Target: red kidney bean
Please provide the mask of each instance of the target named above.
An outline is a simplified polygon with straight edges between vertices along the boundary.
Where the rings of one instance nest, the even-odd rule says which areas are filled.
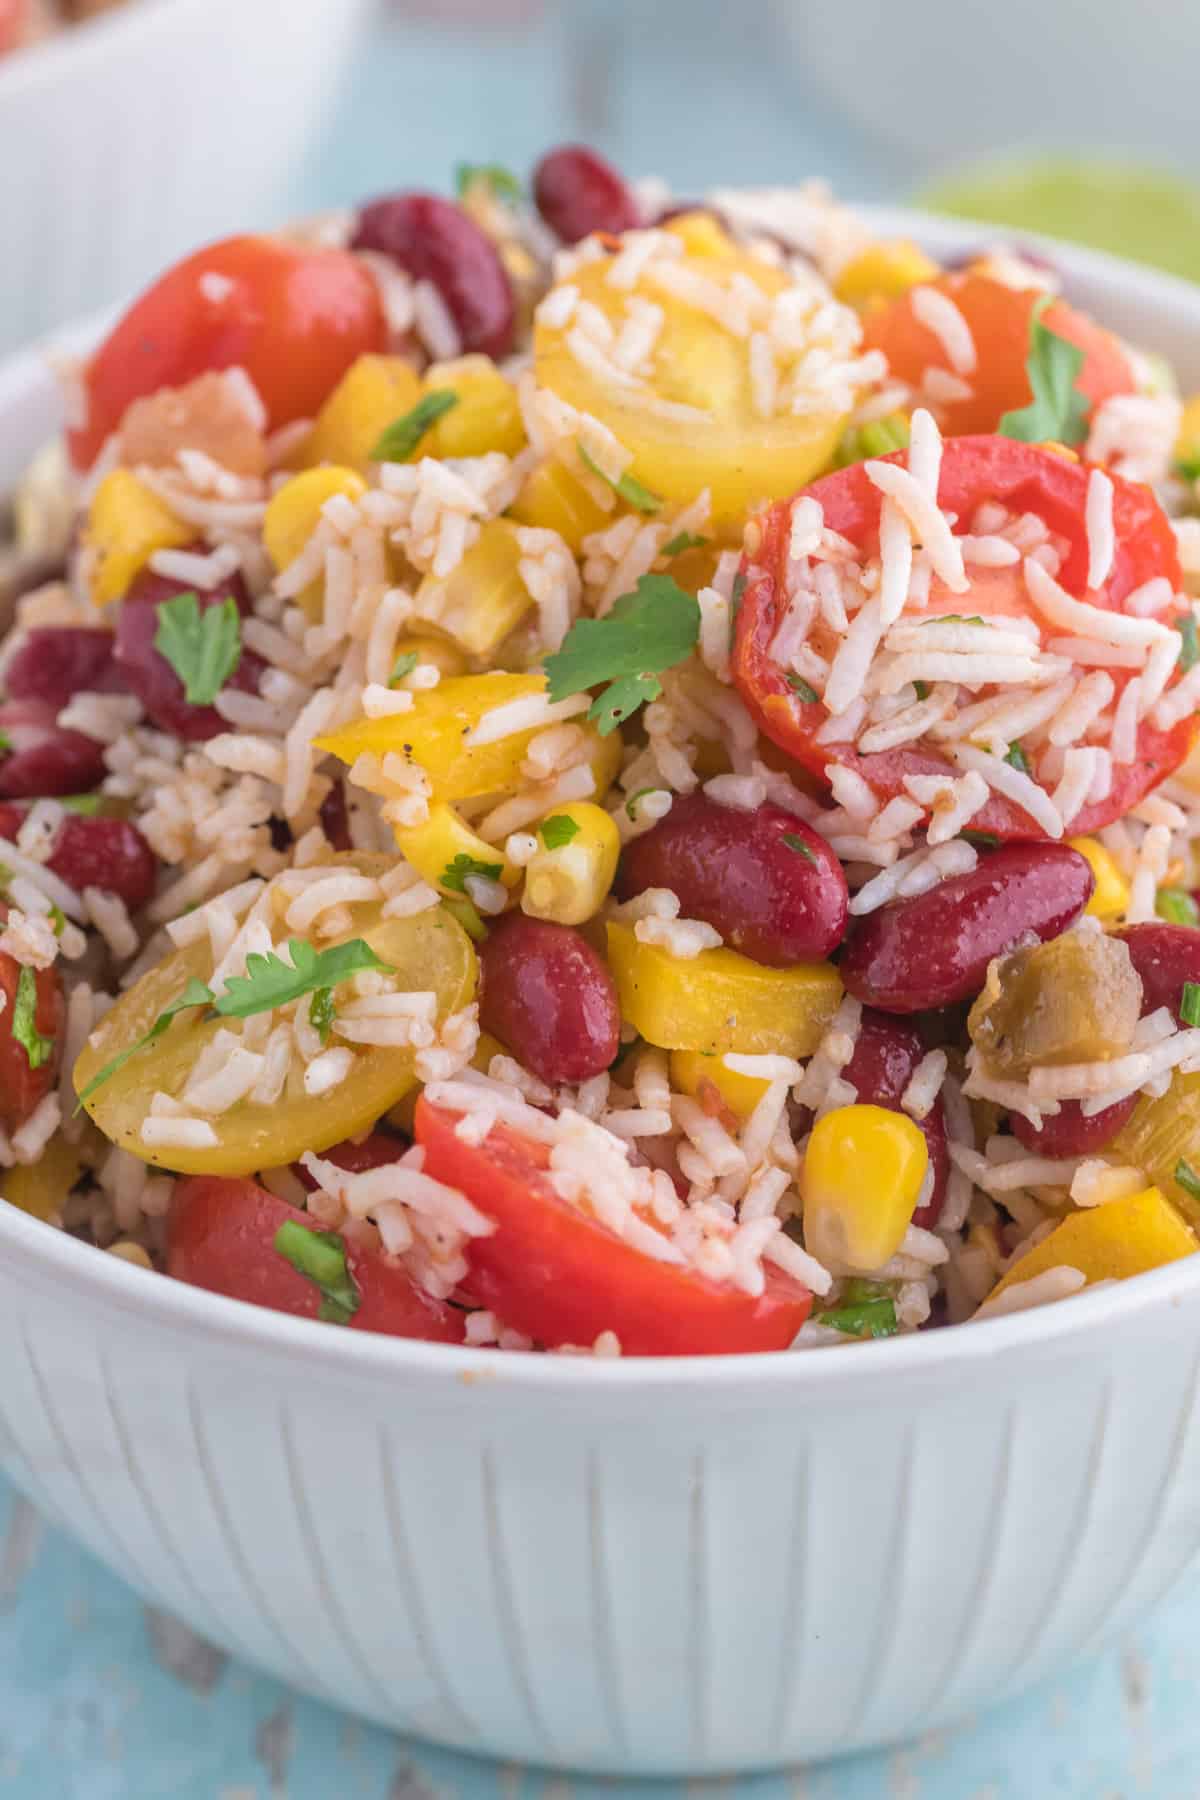
[[[1143,992],[1142,1011],[1143,1017],[1166,1005],[1181,1024],[1180,1006],[1183,988],[1186,982],[1200,983],[1200,929],[1161,922],[1148,922],[1123,928],[1117,934],[1127,945],[1133,965],[1142,981]]]
[[[127,686],[136,695],[155,726],[189,741],[203,741],[230,727],[213,705],[193,705],[186,700],[184,685],[167,659],[155,647],[154,641],[159,627],[158,606],[181,593],[195,592],[202,610],[232,596],[243,616],[250,611],[250,599],[240,575],[235,575],[211,592],[198,592],[186,583],[145,570],[135,579],[121,604],[117,622],[115,662]],[[243,649],[239,664],[225,686],[255,694],[266,663],[254,653]]]
[[[56,725],[58,708],[36,699],[8,700],[0,709],[0,800],[79,794],[96,788],[106,773],[101,744],[79,732]]]
[[[142,832],[132,823],[115,818],[68,815],[57,832],[47,862],[49,868],[78,892],[88,885],[116,894],[132,912],[147,903],[156,886],[157,862]],[[0,837],[14,841],[20,828],[25,809],[0,802]]]
[[[377,252],[390,258],[416,280],[429,280],[438,291],[458,329],[464,351],[480,352],[499,359],[512,349],[516,311],[510,282],[494,243],[460,206],[428,194],[408,192],[377,199],[362,207],[350,248]]]
[[[1063,1102],[1059,1113],[1045,1118],[1041,1128],[1036,1128],[1021,1114],[1013,1113],[1008,1116],[1012,1133],[1024,1147],[1041,1156],[1061,1158],[1094,1154],[1104,1149],[1116,1136],[1135,1109],[1138,1096],[1132,1095],[1091,1116],[1083,1115],[1079,1101],[1071,1100]]]
[[[0,1033],[0,1123],[9,1135],[24,1123],[54,1086],[57,1079],[64,1009],[60,980],[55,967],[35,972],[35,992],[34,1025],[39,1035],[52,1041],[53,1047],[46,1061],[36,1068],[31,1067],[26,1049],[12,1034],[8,1026]],[[22,967],[8,954],[0,952],[0,993],[4,998],[3,1017],[11,1023]]]
[[[564,145],[546,154],[535,168],[532,185],[534,200],[543,220],[565,244],[574,244],[595,231],[616,235],[641,223],[635,199],[616,169],[594,151],[581,145]]]
[[[826,842],[792,814],[768,803],[749,811],[718,804],[701,793],[676,798],[664,819],[624,847],[616,883],[619,898],[628,899],[650,887],[668,888],[679,896],[682,915],[712,924],[730,946],[761,963],[778,967],[825,957],[839,944],[846,930],[848,894],[843,868]]]
[[[321,827],[329,842],[336,851],[346,851],[352,848],[344,783],[339,778],[335,778],[329,792],[321,804],[318,817]]]
[[[109,630],[86,627],[53,627],[32,628],[6,667],[4,679],[9,698],[42,700],[60,710],[79,692],[118,692],[125,686],[113,662],[114,636]]]
[[[866,1007],[863,1012],[853,1055],[842,1076],[855,1088],[859,1102],[899,1111],[903,1093],[926,1052],[917,1028]],[[934,1180],[931,1198],[913,1214],[913,1223],[928,1230],[935,1226],[942,1210],[950,1169],[950,1162],[942,1101],[940,1095],[926,1118],[915,1122],[925,1137]]]
[[[350,1173],[360,1173],[398,1160],[408,1148],[406,1141],[385,1131],[375,1130],[362,1140],[356,1141],[348,1139],[321,1153],[323,1159]],[[315,1191],[318,1184],[301,1162],[291,1164],[291,1170],[309,1192]]]
[[[1082,913],[1094,889],[1094,879],[1085,858],[1064,844],[1012,843],[981,856],[974,871],[948,879],[925,894],[892,902],[852,924],[839,965],[846,989],[856,997],[887,1012],[908,1014],[961,1001],[982,990],[989,962],[1014,946],[1026,932],[1045,942],[1062,933]]]
[[[578,930],[513,912],[493,927],[480,947],[480,1025],[500,1040],[517,1060],[548,1084],[577,1083],[603,1071],[614,1061],[619,1045],[620,1014],[614,981],[600,957]]]

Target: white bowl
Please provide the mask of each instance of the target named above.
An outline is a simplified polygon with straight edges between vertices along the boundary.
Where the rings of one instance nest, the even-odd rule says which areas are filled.
[[[346,1708],[459,1749],[601,1771],[701,1775],[788,1765],[912,1735],[1012,1693],[1125,1630],[1168,1586],[1200,1546],[1200,1257],[1035,1312],[845,1352],[615,1363],[449,1349],[322,1327],[170,1282],[88,1248],[7,1206],[0,1210],[0,1459],[21,1488],[143,1593],[234,1653]],[[1200,290],[1073,249],[1053,249],[1076,294],[1174,359],[1193,381],[1200,372]],[[31,451],[55,420],[54,391],[40,362],[27,355],[0,371],[0,449]],[[971,228],[880,213],[880,223],[945,249],[973,240]]]
[[[287,183],[333,93],[368,0],[136,0],[125,9],[0,60],[0,349],[14,346],[127,293],[180,253],[227,231],[274,222],[285,197]]]

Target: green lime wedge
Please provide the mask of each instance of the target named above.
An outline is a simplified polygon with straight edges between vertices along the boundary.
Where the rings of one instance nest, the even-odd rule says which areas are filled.
[[[1120,164],[1055,158],[1019,163],[996,163],[977,166],[961,176],[931,185],[918,196],[916,203],[934,212],[975,219],[1017,231],[1035,231],[1113,253],[1200,281],[1200,189],[1166,171]]]

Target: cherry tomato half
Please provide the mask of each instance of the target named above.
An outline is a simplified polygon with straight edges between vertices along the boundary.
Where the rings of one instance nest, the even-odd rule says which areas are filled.
[[[84,373],[88,418],[68,438],[72,460],[80,470],[88,468],[132,401],[167,387],[177,387],[210,370],[241,366],[249,373],[267,409],[271,428],[313,415],[357,356],[386,347],[387,329],[377,286],[364,263],[346,251],[297,245],[262,236],[238,236],[207,246],[172,267],[135,301],[91,359]]]
[[[626,1355],[723,1354],[788,1348],[811,1310],[812,1294],[784,1273],[768,1268],[765,1292],[757,1298],[734,1286],[715,1283],[678,1264],[659,1261],[639,1251],[556,1194],[547,1175],[548,1151],[509,1129],[495,1126],[481,1146],[470,1145],[454,1134],[458,1115],[420,1098],[416,1109],[415,1136],[426,1152],[425,1173],[460,1190],[498,1227],[491,1236],[473,1239],[467,1251],[471,1297],[493,1310],[504,1323],[551,1347],[564,1344],[590,1345],[603,1330],[614,1330]]]
[[[175,1187],[167,1222],[167,1272],[178,1279],[206,1289],[297,1316],[317,1319],[322,1297],[319,1288],[274,1247],[276,1234],[289,1221],[309,1230],[320,1230],[315,1220],[249,1179],[199,1176],[180,1181]],[[431,1341],[462,1342],[464,1313],[420,1291],[402,1265],[344,1239],[346,1268],[359,1294],[359,1307],[346,1322],[350,1328]]]
[[[904,792],[905,776],[956,772],[937,749],[923,745],[864,755],[848,744],[818,744],[816,734],[829,715],[820,701],[806,701],[789,686],[784,669],[769,653],[786,608],[791,502],[782,502],[761,516],[762,540],[755,557],[743,557],[744,589],[736,629],[732,672],[741,696],[765,734],[815,776],[833,760],[860,773],[884,800]],[[1082,598],[1087,588],[1088,553],[1085,508],[1090,467],[1044,449],[995,436],[945,440],[938,503],[966,528],[980,503],[995,500],[1016,514],[1037,513],[1070,547],[1057,579],[1069,594]],[[1119,612],[1128,594],[1154,577],[1165,576],[1176,591],[1182,585],[1177,550],[1170,523],[1150,488],[1114,477],[1113,519],[1116,547],[1109,581],[1089,601]],[[1122,816],[1184,760],[1197,728],[1192,718],[1164,733],[1146,719],[1139,728],[1136,760],[1113,768],[1111,793],[1104,801],[1084,806],[1068,824],[1072,836],[1092,832]],[[812,484],[805,492],[821,502],[826,526],[850,540],[865,557],[877,551],[881,495],[859,463]],[[1027,595],[1020,564],[974,571],[970,593],[953,596],[935,579],[924,612],[932,617],[945,613],[1038,617]],[[995,793],[971,821],[971,829],[1004,838],[1044,837],[1044,830],[1014,803]],[[1110,669],[1119,692],[1130,672]],[[882,460],[904,464],[904,452]]]
[[[1033,397],[1027,370],[1031,315],[1042,294],[1038,289],[1016,289],[974,270],[945,274],[928,285],[952,301],[968,325],[977,355],[977,367],[964,377],[971,396],[940,404],[935,409],[944,432],[951,436],[995,432],[1004,413],[1024,407]],[[918,390],[930,369],[949,370],[948,354],[940,338],[915,314],[912,290],[864,320],[864,348],[884,351],[891,375]],[[1111,396],[1135,391],[1133,374],[1117,339],[1087,316],[1057,298],[1046,305],[1040,316],[1043,326],[1082,350],[1085,359],[1076,384],[1094,406]]]

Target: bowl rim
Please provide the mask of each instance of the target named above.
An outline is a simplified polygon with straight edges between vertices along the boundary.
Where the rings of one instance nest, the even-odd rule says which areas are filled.
[[[21,1260],[35,1277],[148,1323],[196,1333],[215,1348],[257,1349],[304,1361],[327,1375],[426,1376],[446,1385],[487,1377],[488,1387],[547,1392],[579,1389],[681,1391],[699,1387],[715,1393],[738,1386],[819,1388],[868,1382],[875,1388],[891,1376],[942,1376],[994,1358],[1034,1355],[1128,1325],[1146,1315],[1200,1300],[1200,1253],[1133,1278],[1082,1291],[1067,1300],[970,1324],[855,1345],[855,1355],[815,1355],[762,1352],[720,1356],[599,1358],[509,1352],[340,1330],[172,1280],[101,1251],[8,1204],[0,1205],[0,1255]],[[1067,276],[1119,288],[1123,300],[1192,317],[1200,333],[1200,285],[1111,255],[1024,231],[1018,238],[1051,257]],[[916,237],[942,251],[1014,235],[985,224],[902,208],[855,204],[854,210],[883,233]],[[79,354],[99,334],[103,321],[81,322],[0,362],[0,414],[30,383],[47,380],[47,354]],[[152,0],[165,13],[170,5],[206,5],[209,0]]]

